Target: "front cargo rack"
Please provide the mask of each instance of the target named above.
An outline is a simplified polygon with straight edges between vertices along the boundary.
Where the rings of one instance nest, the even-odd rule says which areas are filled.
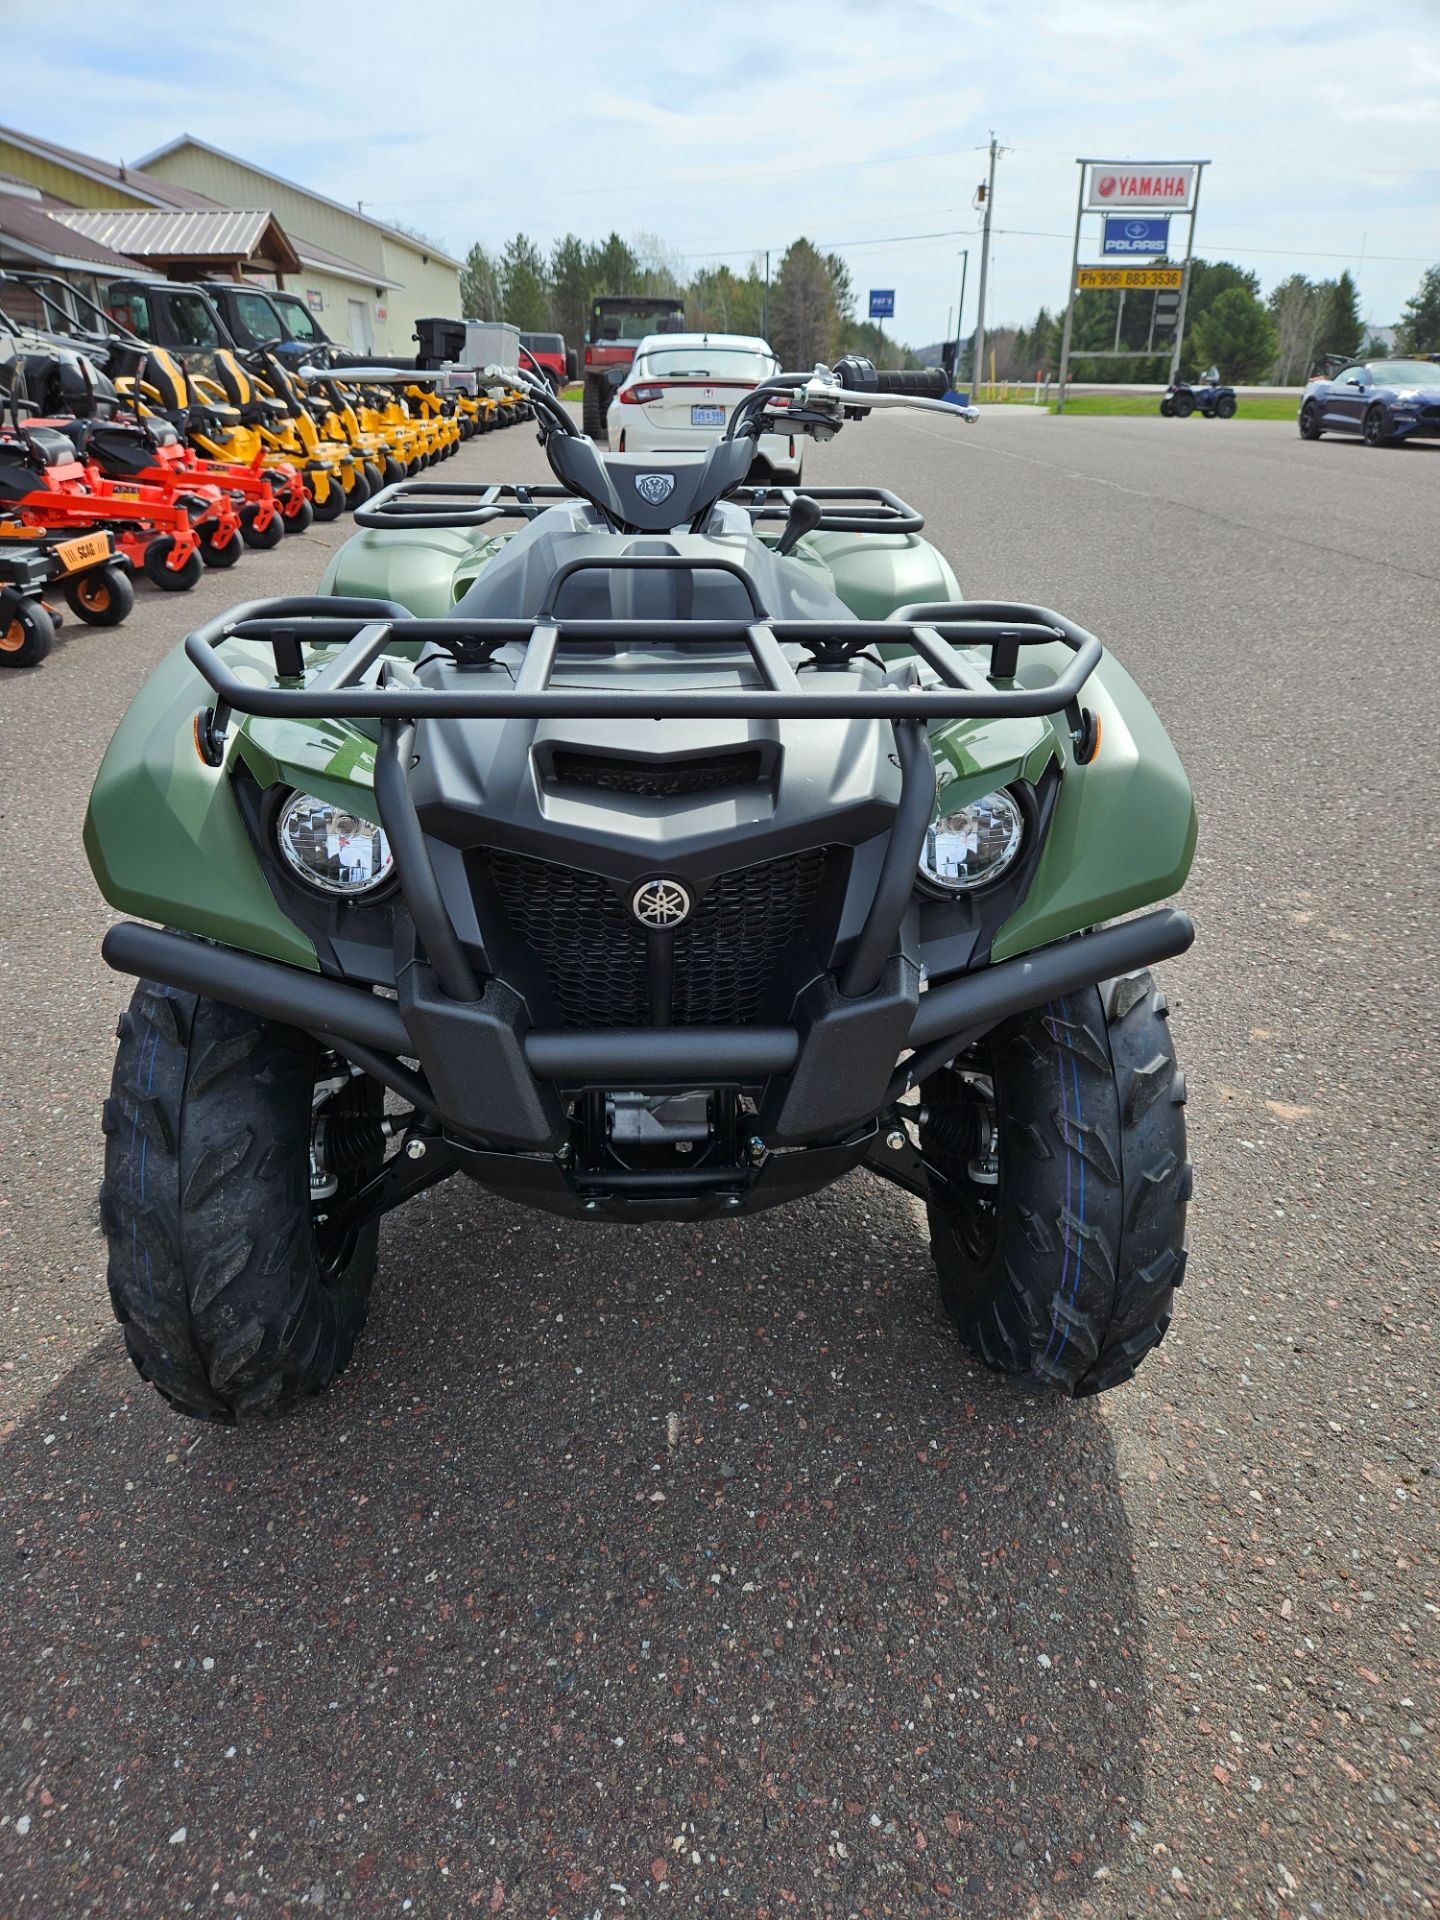
[[[184,642],[187,655],[218,697],[211,724],[222,733],[230,712],[273,718],[627,719],[768,718],[909,720],[1038,717],[1076,711],[1081,690],[1103,656],[1102,642],[1055,611],[1015,601],[931,603],[901,609],[884,621],[774,619],[767,613],[753,578],[735,562],[710,556],[630,555],[576,560],[559,569],[536,618],[416,618],[394,601],[306,596],[274,598],[242,604],[199,626]],[[749,619],[569,619],[553,611],[559,589],[580,571],[715,571],[737,579],[751,603]],[[691,640],[731,645],[748,653],[756,675],[755,685],[659,689],[634,683],[603,688],[556,685],[553,679],[559,648],[679,646]],[[439,646],[476,675],[474,687],[428,687],[414,675],[410,657],[424,645]],[[273,650],[276,677],[267,685],[233,671],[221,651],[231,641],[267,641]],[[873,687],[840,686],[831,672],[878,647],[908,650]],[[1046,684],[1031,687],[1016,679],[1026,649],[1060,647],[1071,656]],[[519,667],[495,658],[502,647],[522,649]],[[307,648],[332,650],[312,675]],[[962,651],[988,650],[988,664],[962,657]],[[801,649],[811,657],[794,665],[785,649]]]
[[[1100,641],[1052,610],[1010,602],[936,603],[902,608],[885,621],[771,619],[754,580],[736,562],[716,556],[627,555],[574,560],[557,570],[535,619],[418,619],[397,603],[371,599],[279,598],[241,605],[198,628],[184,642],[187,655],[217,695],[215,706],[196,715],[195,742],[208,764],[220,766],[231,712],[274,718],[380,719],[374,793],[405,903],[442,990],[453,1000],[472,1002],[482,992],[443,902],[410,790],[416,723],[436,719],[870,719],[891,723],[901,780],[891,837],[871,904],[841,978],[845,996],[870,995],[881,978],[905,909],[934,803],[936,776],[926,723],[935,719],[1065,715],[1078,763],[1090,760],[1098,734],[1078,695],[1104,653]],[[738,580],[751,603],[749,619],[666,620],[564,619],[553,611],[564,582],[589,569],[633,571],[715,571]],[[579,687],[554,684],[559,647],[682,645],[689,639],[726,643],[749,654],[757,684],[676,689]],[[436,645],[475,676],[474,688],[426,686],[396,646]],[[269,642],[276,676],[268,686],[240,676],[220,651],[231,640]],[[1049,683],[1032,688],[1016,680],[1025,649],[1058,646],[1071,656]],[[882,646],[905,650],[870,687],[855,689],[850,663]],[[331,653],[308,679],[306,645],[325,645]],[[986,668],[958,649],[989,650]],[[506,647],[521,650],[518,664],[495,657]],[[811,656],[793,665],[787,647]]]

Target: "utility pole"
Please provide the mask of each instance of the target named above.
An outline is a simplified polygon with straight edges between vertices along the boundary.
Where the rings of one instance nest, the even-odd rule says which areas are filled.
[[[1169,379],[1172,385],[1178,377],[1181,360],[1192,269],[1194,237],[1199,194],[1206,162],[1197,162],[1196,166],[1195,183],[1189,214],[1187,242],[1176,322]]]
[[[959,300],[955,320],[955,358],[952,370],[952,387],[958,387],[962,375],[961,362],[961,344],[963,337],[963,309],[968,273],[968,257],[969,249],[962,249],[959,254],[962,259],[962,276],[960,285]]]
[[[972,364],[972,399],[977,391],[982,377],[985,327],[985,311],[991,226],[996,163],[999,145],[992,129],[989,145],[989,164],[988,185],[984,194],[983,222],[977,316]]]
[[[765,278],[762,315],[762,336],[768,343],[769,339],[770,264],[770,251],[766,249],[765,258]]]

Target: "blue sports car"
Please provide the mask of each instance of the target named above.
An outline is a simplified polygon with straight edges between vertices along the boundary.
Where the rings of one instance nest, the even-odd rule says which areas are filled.
[[[1301,438],[1317,441],[1324,432],[1358,433],[1369,446],[1395,446],[1414,436],[1440,437],[1440,364],[1425,360],[1395,359],[1348,364],[1332,378],[1312,381],[1305,391],[1298,415]]]

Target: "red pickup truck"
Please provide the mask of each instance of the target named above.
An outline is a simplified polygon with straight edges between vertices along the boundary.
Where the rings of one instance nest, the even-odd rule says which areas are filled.
[[[594,439],[603,439],[606,431],[606,416],[615,387],[631,365],[637,342],[649,333],[685,330],[684,299],[659,296],[602,296],[592,300],[584,353],[583,430]]]

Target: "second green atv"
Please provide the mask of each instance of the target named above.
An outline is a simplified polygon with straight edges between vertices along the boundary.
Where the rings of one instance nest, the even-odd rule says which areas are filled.
[[[885,405],[975,417],[938,399],[944,376],[885,375],[856,361],[772,380],[745,397],[706,456],[604,457],[539,382],[530,390],[554,485],[399,484],[372,500],[315,597],[252,602],[202,626],[149,677],[104,757],[85,828],[90,861],[106,899],[134,916],[105,935],[104,958],[137,978],[109,1097],[103,1209],[112,1299],[135,1365],[182,1412],[223,1421],[280,1410],[326,1387],[348,1361],[367,1314],[382,1214],[457,1170],[505,1197],[576,1218],[633,1222],[735,1215],[797,1199],[863,1166],[924,1199],[943,1304],[971,1350],[993,1367],[1081,1395],[1123,1382],[1165,1333],[1183,1268],[1191,1176],[1165,1000],[1145,969],[1191,944],[1186,915],[1157,905],[1184,883],[1197,835],[1189,784],[1159,720],[1122,666],[1065,616],[1033,605],[966,600],[914,509],[883,488],[758,489],[744,485],[755,437],[777,428],[824,438]]]

